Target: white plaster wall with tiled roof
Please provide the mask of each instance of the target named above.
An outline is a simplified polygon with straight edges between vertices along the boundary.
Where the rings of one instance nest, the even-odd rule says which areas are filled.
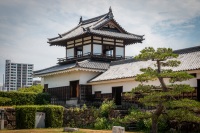
[[[88,85],[89,84],[93,85],[93,93],[95,93],[95,91],[100,91],[103,93],[112,93],[112,87],[122,86],[123,88],[123,92],[127,92],[131,91],[132,88],[136,87],[139,83],[134,80],[134,79],[136,75],[141,73],[140,69],[143,68],[150,67],[154,67],[155,62],[148,60],[150,61],[136,61],[133,59],[129,59],[131,60],[118,61],[111,63],[111,65],[109,69],[105,72],[89,81]],[[198,47],[189,48],[181,50],[175,51],[174,52],[178,53],[180,57],[176,58],[182,63],[177,67],[171,68],[175,71],[186,71],[191,74],[195,73],[196,77],[192,79],[186,81],[180,82],[176,82],[179,84],[188,84],[193,87],[197,87],[197,79],[200,79],[200,46],[196,46]],[[154,80],[156,81],[150,81],[144,84],[156,85],[160,84],[158,80]],[[166,78],[165,82],[169,83],[167,79]]]
[[[140,68],[154,67],[155,61],[150,61],[152,60],[146,61],[136,61],[132,59],[130,59],[130,62],[126,63],[126,61],[119,61],[119,64],[113,65],[111,64],[110,68],[105,72],[99,76],[91,80],[90,82],[99,82],[109,80],[121,79],[126,78],[135,77],[136,75],[141,73]],[[180,61],[182,63],[177,67],[170,68],[173,70],[176,71],[184,71],[199,70],[200,68],[200,50],[196,50],[198,51],[187,52],[185,53],[181,53],[176,60]]]
[[[68,86],[70,85],[70,81],[74,81],[79,80],[79,84],[87,84],[87,81],[99,74],[100,73],[95,72],[85,71],[71,71],[73,72],[59,74],[55,75],[45,76],[45,78],[43,78],[43,84],[41,85],[48,84],[48,88],[60,87],[64,86]]]
[[[117,87],[122,86],[123,90],[123,92],[129,92],[133,89],[132,88],[136,87],[141,83],[136,81],[135,82],[134,78],[127,78],[123,79],[119,79],[104,81],[100,82],[100,84],[92,84],[92,91],[94,95],[96,91],[101,91],[102,94],[108,93],[112,93],[112,87]],[[200,79],[200,70],[195,70],[197,71],[190,71],[190,73],[197,73],[197,77],[186,81],[181,82],[177,82],[177,84],[188,84],[192,87],[197,87],[197,79]],[[160,84],[158,80],[154,80],[156,81],[150,81],[143,84],[155,85],[159,85]],[[165,82],[168,84],[169,83],[167,79],[165,79]]]

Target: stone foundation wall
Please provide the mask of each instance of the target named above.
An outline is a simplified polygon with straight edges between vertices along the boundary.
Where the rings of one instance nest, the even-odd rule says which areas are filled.
[[[77,128],[84,127],[88,127],[92,126],[92,123],[93,125],[96,119],[95,113],[93,112],[96,112],[92,109],[79,109],[75,108],[73,109],[65,109],[64,111],[63,126],[66,127],[79,127]]]
[[[16,112],[14,108],[4,108],[4,129],[15,129],[16,127]]]

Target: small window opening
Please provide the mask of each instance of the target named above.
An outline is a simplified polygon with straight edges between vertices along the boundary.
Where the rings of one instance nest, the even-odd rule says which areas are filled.
[[[103,46],[103,54],[107,56],[113,56],[114,46]]]
[[[80,47],[76,47],[75,50],[75,56],[78,57],[82,56],[83,50],[81,45]]]

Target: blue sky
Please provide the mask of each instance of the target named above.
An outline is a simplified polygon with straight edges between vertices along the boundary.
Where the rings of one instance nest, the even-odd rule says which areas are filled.
[[[142,44],[138,44],[127,46],[126,51],[126,56],[133,56],[139,53],[140,50],[147,46],[160,47],[170,47],[174,49],[180,49],[200,45],[200,1],[198,0],[141,0],[98,0],[47,0],[1,0],[0,3],[0,83],[3,83],[3,77],[5,64],[5,60],[9,59],[14,62],[27,63],[34,64],[34,70],[45,68],[57,64],[57,58],[65,57],[65,48],[53,46],[51,48],[47,42],[47,38],[55,37],[60,33],[66,32],[77,25],[81,16],[86,19],[104,14],[108,12],[110,5],[112,8],[114,17],[121,26],[129,32],[141,35],[145,35],[145,40]]]

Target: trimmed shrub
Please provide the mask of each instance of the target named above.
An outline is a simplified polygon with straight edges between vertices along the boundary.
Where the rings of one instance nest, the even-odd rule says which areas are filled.
[[[38,93],[36,96],[36,98],[34,104],[39,105],[46,105],[50,103],[50,98],[51,98],[50,94],[46,93]]]
[[[35,114],[37,109],[35,105],[35,107],[33,106],[18,106],[14,109],[16,109],[16,128],[21,129],[31,129],[35,127]]]
[[[28,92],[41,93],[43,92],[43,88],[45,88],[43,86],[39,84],[40,85],[33,85],[29,87],[23,88],[19,88],[18,91],[21,92]]]
[[[0,97],[0,106],[2,106],[9,105],[12,100],[11,99],[11,98],[4,97]]]
[[[63,116],[64,108],[61,106],[48,106],[44,108],[46,114],[45,125],[46,127],[50,127],[55,128],[62,127],[63,123]]]
[[[50,102],[50,95],[46,93],[40,93],[36,94],[38,93],[22,92],[0,92],[0,97],[4,97],[12,99],[11,100],[11,101],[3,105],[27,105],[42,104],[46,104]]]
[[[21,129],[28,129],[35,128],[35,114],[37,111],[40,112],[45,112],[45,127],[49,127],[53,128],[58,127],[62,127],[63,123],[63,114],[64,108],[62,106],[48,105],[38,106],[40,105],[34,105],[30,106],[31,105],[27,106],[17,106],[15,107],[16,111],[16,128]]]

